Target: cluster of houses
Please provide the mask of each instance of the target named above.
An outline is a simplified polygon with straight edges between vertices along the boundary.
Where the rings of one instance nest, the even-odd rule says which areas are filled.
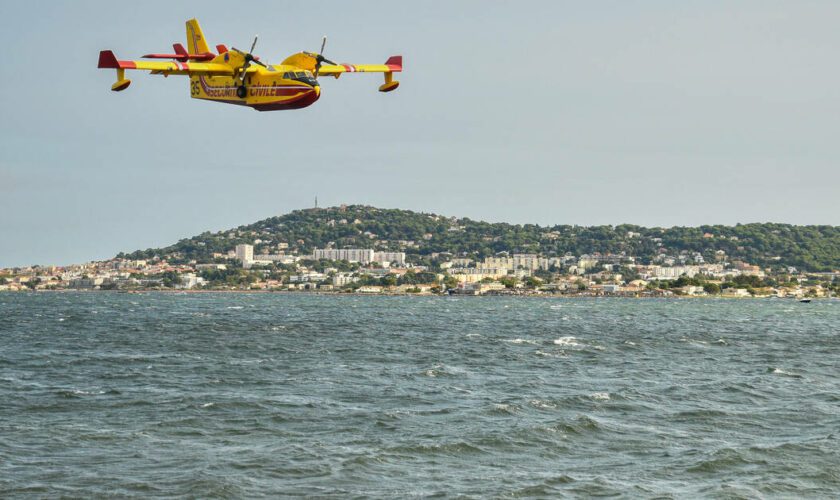
[[[122,290],[168,288],[181,289],[238,289],[286,291],[352,291],[363,294],[392,293],[455,293],[471,295],[496,294],[562,294],[596,296],[607,295],[641,296],[646,295],[704,295],[710,293],[708,287],[692,285],[662,289],[651,284],[674,281],[682,277],[702,277],[705,283],[724,283],[738,276],[764,278],[769,270],[743,262],[727,262],[725,255],[716,255],[715,263],[707,263],[697,256],[664,256],[649,264],[638,264],[633,256],[592,254],[551,257],[527,253],[502,253],[479,260],[448,254],[431,254],[434,267],[410,264],[404,252],[389,252],[358,248],[336,249],[317,249],[306,255],[287,253],[255,255],[253,245],[240,244],[223,255],[214,255],[214,262],[191,262],[184,264],[169,264],[165,259],[135,260],[117,258],[106,261],[67,266],[38,266],[0,270],[0,291],[45,290]],[[723,296],[824,296],[830,294],[829,288],[813,283],[815,277],[825,284],[840,279],[838,273],[799,273],[794,269],[788,269],[794,283],[761,290],[731,287],[720,290]],[[237,284],[210,282],[212,271],[225,272],[231,269],[245,269],[253,279]],[[350,271],[337,263],[352,264]],[[407,275],[424,277],[409,280]],[[283,273],[277,273],[278,265],[282,265]]]

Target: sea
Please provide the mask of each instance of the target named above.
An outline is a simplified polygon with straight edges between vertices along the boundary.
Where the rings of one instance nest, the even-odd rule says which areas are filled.
[[[382,296],[246,293],[0,293],[0,497],[81,498],[145,497],[215,498],[304,497],[329,498],[840,498],[840,300],[829,299],[803,303],[788,299],[664,299]]]

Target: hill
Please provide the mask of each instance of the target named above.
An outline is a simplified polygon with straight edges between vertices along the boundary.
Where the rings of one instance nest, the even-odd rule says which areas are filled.
[[[368,206],[348,206],[299,210],[221,232],[207,232],[185,239],[165,248],[141,250],[117,256],[135,259],[146,259],[158,256],[176,262],[213,262],[214,254],[225,253],[241,243],[254,244],[257,255],[263,251],[306,254],[317,248],[332,246],[336,248],[353,247],[406,252],[408,262],[432,264],[436,254],[444,252],[481,258],[501,252],[518,253],[538,253],[547,256],[578,255],[595,253],[634,256],[639,263],[649,263],[659,255],[688,256],[689,261],[703,260],[713,262],[718,251],[725,252],[727,258],[778,269],[792,266],[804,271],[828,271],[840,269],[840,226],[801,226],[772,223],[739,224],[734,226],[710,225],[695,227],[648,228],[629,224],[587,227],[570,225],[543,226],[532,224],[493,223],[396,209],[381,209]]]

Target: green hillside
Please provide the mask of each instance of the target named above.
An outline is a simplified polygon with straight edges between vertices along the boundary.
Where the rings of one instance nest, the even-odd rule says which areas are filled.
[[[407,252],[409,262],[432,264],[433,254],[444,252],[481,258],[501,252],[540,253],[546,256],[579,255],[597,252],[635,256],[638,263],[648,263],[657,255],[699,254],[707,262],[714,262],[716,251],[723,250],[729,259],[778,268],[794,266],[803,271],[828,271],[840,269],[840,226],[799,226],[771,223],[740,224],[735,226],[717,225],[694,227],[650,228],[632,225],[582,227],[566,225],[545,226],[526,224],[491,223],[402,210],[355,205],[353,206],[300,210],[229,230],[214,233],[206,232],[164,248],[142,250],[118,256],[137,259],[159,256],[177,262],[212,262],[214,253],[225,253],[240,243],[254,244],[257,255],[265,249],[277,254],[279,244],[288,244],[287,252],[309,253],[313,248],[323,248],[331,244],[336,248],[354,247]]]

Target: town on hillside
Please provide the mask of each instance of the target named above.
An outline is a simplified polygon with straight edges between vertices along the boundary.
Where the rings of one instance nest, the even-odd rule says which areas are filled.
[[[494,224],[408,211],[344,205],[332,208],[300,210],[229,230],[202,234],[167,247],[120,254],[109,260],[64,266],[34,266],[0,269],[0,291],[55,290],[236,290],[379,294],[419,294],[629,296],[825,297],[840,294],[840,232],[837,227],[766,224],[660,229],[628,225],[591,227]]]
[[[634,256],[593,253],[577,256],[547,257],[536,254],[499,254],[479,260],[448,254],[432,254],[433,266],[409,264],[405,252],[387,252],[358,248],[336,249],[317,249],[306,255],[292,253],[254,254],[254,245],[240,244],[225,254],[215,255],[212,262],[171,263],[158,257],[143,261],[121,258],[68,266],[37,266],[0,270],[0,291],[53,290],[203,290],[306,291],[376,294],[465,294],[470,295],[501,294],[532,295],[552,294],[586,296],[696,296],[719,295],[729,297],[826,297],[840,292],[840,272],[800,272],[792,267],[785,273],[772,275],[758,266],[739,261],[729,261],[724,253],[719,251],[716,262],[687,264],[685,255],[664,255],[654,263],[640,264]],[[696,262],[699,256],[689,256]]]

